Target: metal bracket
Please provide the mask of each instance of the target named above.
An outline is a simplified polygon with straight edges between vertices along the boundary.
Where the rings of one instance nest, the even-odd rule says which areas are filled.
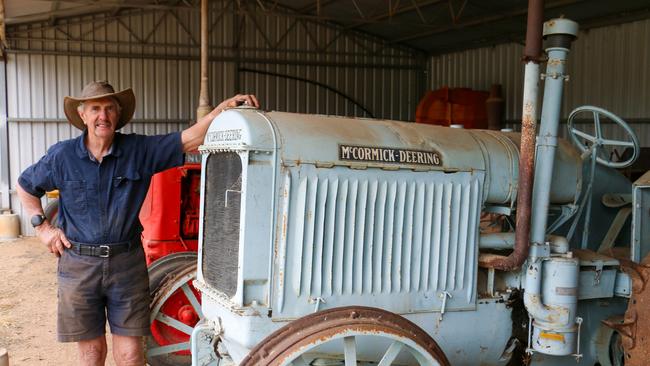
[[[580,351],[580,343],[581,327],[583,320],[581,317],[576,317],[575,321],[577,325],[578,329],[577,330],[577,346],[576,351],[577,352],[572,355],[576,358],[576,362],[580,362],[580,361],[583,356]]]
[[[320,303],[326,303],[325,299],[321,297],[318,297],[314,298],[309,298],[308,302],[311,303],[315,303],[314,312],[315,313],[319,311]]]
[[[447,297],[448,298],[452,298],[452,296],[449,292],[445,291],[444,291],[438,296],[442,298],[442,304],[440,313],[439,318],[438,320],[441,321],[443,320],[443,316],[445,312],[446,308]]]
[[[490,296],[493,297],[495,296],[494,288],[495,280],[495,270],[494,268],[490,268],[488,269],[487,282],[487,291]]]
[[[547,78],[558,79],[564,79],[565,82],[568,82],[570,80],[570,76],[568,75],[557,73],[545,74],[547,73],[541,73],[540,75],[540,79],[543,80]]]
[[[533,348],[532,347],[532,318],[529,313],[528,315],[529,319],[528,328],[528,338],[527,342],[528,346],[525,351],[526,353],[527,354],[533,356],[531,355],[535,352]]]
[[[600,282],[601,277],[603,270],[603,263],[602,261],[598,261],[595,265],[596,271],[595,269],[594,286],[598,286]]]

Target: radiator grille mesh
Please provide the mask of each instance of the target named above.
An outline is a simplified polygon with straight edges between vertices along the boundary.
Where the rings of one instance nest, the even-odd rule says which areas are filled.
[[[214,154],[208,157],[205,169],[205,199],[203,235],[202,272],[207,284],[231,297],[235,295],[237,287],[241,192],[242,188],[242,166],[240,157],[237,153],[227,152]]]

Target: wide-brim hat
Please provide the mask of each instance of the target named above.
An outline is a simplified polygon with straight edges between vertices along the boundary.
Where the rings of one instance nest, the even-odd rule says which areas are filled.
[[[85,101],[109,97],[115,98],[120,105],[121,110],[118,123],[117,122],[116,130],[124,126],[132,119],[135,108],[135,97],[131,88],[126,89],[119,92],[115,92],[113,87],[106,81],[95,81],[86,85],[82,91],[81,96],[77,97],[67,96],[64,99],[64,112],[69,122],[80,130],[84,130],[86,127],[77,110],[79,104]]]

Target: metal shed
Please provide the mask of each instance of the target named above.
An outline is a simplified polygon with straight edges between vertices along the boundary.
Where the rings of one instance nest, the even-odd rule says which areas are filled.
[[[239,91],[258,94],[265,109],[296,112],[382,118],[413,121],[417,104],[425,90],[443,86],[485,89],[492,83],[502,83],[506,101],[506,121],[516,128],[520,116],[523,73],[521,58],[526,16],[526,0],[422,0],[210,0],[209,5],[209,89],[213,103]],[[62,108],[63,96],[77,94],[86,82],[108,78],[116,88],[133,87],[138,101],[135,119],[124,132],[161,133],[183,129],[195,116],[199,90],[200,22],[199,0],[124,1],[58,0],[4,0],[3,66],[0,70],[0,188],[3,207],[23,214],[13,190],[19,173],[42,155],[50,144],[79,134],[66,120]],[[574,107],[587,102],[608,108],[634,124],[643,146],[650,146],[650,106],[647,102],[650,97],[650,50],[645,46],[650,38],[650,9],[646,1],[560,0],[546,2],[545,18],[563,15],[579,22],[582,29],[569,65],[573,80],[566,88],[564,115]],[[23,220],[23,233],[31,234],[31,227]]]

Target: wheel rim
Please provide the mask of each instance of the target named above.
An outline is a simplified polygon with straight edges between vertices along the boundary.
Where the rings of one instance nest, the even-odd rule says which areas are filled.
[[[354,366],[367,362],[380,366],[397,365],[449,365],[445,355],[432,338],[415,324],[400,316],[380,309],[365,307],[346,307],[328,310],[310,315],[292,322],[270,335],[257,345],[241,363],[240,366],[266,365],[273,366],[303,366],[320,364]]]
[[[324,338],[320,336],[316,339],[311,339],[299,345],[280,362],[279,366],[301,366],[310,365],[317,359],[329,358],[333,360],[340,360],[341,364],[346,366],[366,362],[379,366],[400,365],[408,365],[437,366],[442,364],[436,358],[412,340],[402,336],[370,328],[366,329],[355,327],[355,329],[337,329],[336,334],[329,338]],[[359,343],[374,344],[375,350],[382,349],[379,357],[368,357],[359,348]],[[340,357],[323,357],[323,347],[340,348]],[[378,346],[377,341],[383,340],[388,340],[388,345]]]
[[[152,264],[150,271],[150,276],[153,280],[151,285],[153,298],[150,313],[151,335],[148,339],[147,358],[158,364],[186,365],[191,363],[190,346],[190,337],[194,326],[202,318],[200,293],[193,287],[192,281],[196,279],[196,256],[187,256],[183,254],[171,259],[165,258],[166,262],[161,265]],[[166,274],[161,279],[161,272]]]

